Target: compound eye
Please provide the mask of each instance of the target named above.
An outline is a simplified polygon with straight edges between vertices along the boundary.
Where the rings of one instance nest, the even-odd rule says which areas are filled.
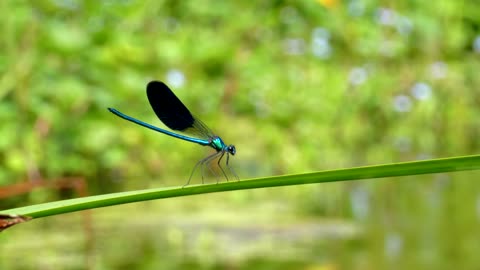
[[[236,151],[236,149],[234,145],[231,145],[227,147],[227,150],[230,154],[235,155]]]

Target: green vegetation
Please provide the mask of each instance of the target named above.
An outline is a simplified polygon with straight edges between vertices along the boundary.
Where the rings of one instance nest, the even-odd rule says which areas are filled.
[[[153,78],[167,82],[184,103],[238,152],[230,161],[242,179],[436,158],[479,154],[480,146],[480,11],[473,2],[452,0],[433,3],[418,0],[391,4],[375,1],[216,1],[65,1],[57,0],[28,2],[7,0],[0,3],[0,100],[0,188],[42,180],[51,184],[24,194],[0,197],[0,210],[78,197],[79,193],[56,185],[64,178],[83,178],[89,195],[184,185],[196,161],[209,153],[210,149],[179,141],[123,121],[105,110],[109,106],[160,127],[145,95],[145,84]],[[415,176],[412,169],[411,176],[383,181],[370,180],[229,192],[131,204],[35,220],[9,229],[0,236],[0,269],[76,268],[107,269],[170,269],[174,268],[319,269],[475,269],[480,263],[480,191],[477,171]]]

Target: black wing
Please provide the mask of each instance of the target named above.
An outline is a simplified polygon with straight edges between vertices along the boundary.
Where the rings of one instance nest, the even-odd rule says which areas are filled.
[[[167,85],[162,82],[156,81],[150,81],[147,86],[147,96],[151,106],[159,119],[168,127],[173,130],[181,131],[185,131],[190,128],[194,128],[195,119],[186,107],[175,95]]]

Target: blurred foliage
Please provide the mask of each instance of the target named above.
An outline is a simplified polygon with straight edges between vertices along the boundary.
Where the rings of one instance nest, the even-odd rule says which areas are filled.
[[[85,176],[92,194],[154,186],[184,184],[196,161],[211,151],[142,128],[115,117],[105,109],[111,107],[150,123],[161,126],[148,104],[144,91],[147,81],[154,79],[165,81],[188,107],[227,142],[237,145],[237,155],[230,161],[242,178],[479,153],[480,133],[480,9],[475,1],[419,1],[390,2],[369,0],[237,1],[143,1],[7,0],[0,3],[0,100],[0,185],[5,186],[33,179],[56,179],[69,176]],[[456,243],[448,235],[478,223],[478,187],[468,181],[474,174],[465,173],[446,176],[425,176],[422,182],[370,184],[341,184],[325,189],[299,188],[279,189],[277,196],[292,202],[301,215],[329,216],[333,213],[362,223],[361,204],[387,202],[386,209],[369,209],[367,222],[381,226],[387,212],[394,211],[399,221],[393,232],[378,232],[387,229],[375,227],[377,236],[353,244],[385,255],[385,261],[348,268],[385,268],[400,244],[416,243],[407,250],[421,257],[402,266],[425,266],[432,258],[428,251],[433,241],[414,242],[418,234],[432,232],[429,237],[448,236],[439,240],[443,249],[431,251],[439,269],[450,269],[448,263],[463,262],[466,270],[479,263],[474,255],[480,247],[468,241]],[[25,204],[52,199],[40,191],[12,203]],[[268,198],[272,193],[260,191],[232,201]],[[311,269],[335,269],[334,265],[322,262]],[[451,251],[456,254],[451,261],[441,257]],[[411,209],[419,220],[409,224]],[[440,218],[446,218],[437,230],[432,228]],[[411,200],[427,200],[424,205],[413,204]],[[440,197],[442,208],[430,201]],[[458,225],[449,230],[448,219]],[[455,213],[456,205],[468,212]],[[347,192],[346,198],[338,199],[340,192]],[[397,201],[390,197],[402,193]]]
[[[2,163],[5,167],[0,178],[1,183],[8,184],[33,175],[52,178],[78,174],[103,181],[144,176],[186,176],[189,168],[203,153],[188,145],[120,121],[104,109],[111,105],[139,118],[159,124],[146,101],[144,88],[149,79],[167,80],[186,104],[229,142],[236,142],[239,151],[235,161],[244,177],[286,173],[362,164],[474,153],[478,149],[480,92],[475,90],[480,80],[475,73],[478,57],[472,47],[478,26],[477,17],[467,12],[469,3],[445,2],[440,9],[421,2],[395,7],[382,7],[373,1],[329,2],[303,1],[297,2],[265,1],[254,4],[227,1],[223,3],[166,1],[162,3],[134,1],[109,2],[71,1],[42,1],[23,5],[8,1],[4,4],[3,32],[2,77],[0,92],[3,101],[0,110],[4,124],[1,131]],[[465,134],[460,139],[457,132],[460,128]]]

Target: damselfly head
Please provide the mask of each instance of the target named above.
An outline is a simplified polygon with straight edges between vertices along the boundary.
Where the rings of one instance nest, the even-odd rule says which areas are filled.
[[[234,145],[231,145],[227,146],[227,152],[233,155],[235,155],[236,151],[236,149]]]

